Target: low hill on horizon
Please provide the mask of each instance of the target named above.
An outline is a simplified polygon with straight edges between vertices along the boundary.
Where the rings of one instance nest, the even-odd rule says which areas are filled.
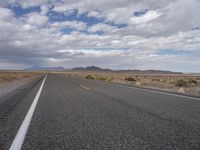
[[[24,70],[33,71],[38,71],[42,70],[49,71],[65,71],[65,68],[60,66],[56,67],[41,67],[37,66],[33,66]]]
[[[125,70],[117,70],[107,69],[103,69],[99,67],[95,66],[89,66],[85,67],[77,67],[70,69],[73,71],[92,71],[96,72],[94,71],[104,72],[108,72],[123,73],[127,73],[142,74],[184,74],[181,72],[177,72],[162,70],[138,70],[132,69],[134,70],[129,69]]]
[[[76,67],[71,69],[71,70],[76,71],[102,71],[106,72],[104,71],[109,72],[110,70],[110,72],[114,71],[110,69],[103,69],[99,67],[95,66],[88,66],[86,67]]]
[[[65,68],[61,66],[55,67],[45,67],[33,66],[24,70],[31,71],[87,71],[98,72],[102,72],[119,73],[124,73],[141,74],[184,74],[181,72],[177,72],[162,70],[143,70],[133,69],[129,69],[121,70],[123,69],[118,70],[108,69],[106,67],[106,69],[95,66],[80,67],[76,67],[71,69],[65,69]]]

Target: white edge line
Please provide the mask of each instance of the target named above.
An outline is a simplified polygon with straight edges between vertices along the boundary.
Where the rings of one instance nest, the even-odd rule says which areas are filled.
[[[28,128],[32,118],[34,112],[38,101],[42,91],[45,81],[47,77],[47,75],[46,75],[39,89],[37,94],[34,99],[28,112],[19,129],[16,136],[15,137],[9,150],[21,150],[22,145],[24,141]]]
[[[124,85],[114,84],[112,82],[112,85],[115,85],[128,88],[133,89],[135,89],[145,91],[156,93],[161,93],[162,94],[174,96],[179,97],[190,99],[196,100],[200,101],[200,98],[191,97],[189,96],[182,95],[170,93],[168,93],[164,91],[158,91],[151,89],[145,89],[134,87],[132,87]]]
[[[79,86],[85,89],[89,90],[91,89],[83,85],[81,85]]]

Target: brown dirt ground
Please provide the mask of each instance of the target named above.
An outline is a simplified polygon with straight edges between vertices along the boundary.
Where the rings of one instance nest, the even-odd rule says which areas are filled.
[[[158,89],[176,92],[200,96],[200,74],[164,74],[160,75],[152,74],[133,74],[125,73],[105,72],[84,71],[73,71],[65,73],[68,76],[77,76],[85,78],[89,75],[93,75],[91,76],[96,80],[103,80],[109,82],[125,84],[134,86],[138,86],[145,87],[153,89]]]

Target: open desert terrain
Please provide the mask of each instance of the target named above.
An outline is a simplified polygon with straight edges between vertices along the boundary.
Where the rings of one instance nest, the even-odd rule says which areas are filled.
[[[0,85],[3,85],[18,81],[20,81],[30,79],[39,75],[41,75],[41,73],[39,72],[27,72],[23,71],[25,72],[21,71],[0,71]]]
[[[67,73],[68,76],[77,76],[89,79],[97,80],[101,80],[109,82],[124,84],[132,86],[144,87],[146,88],[162,90],[168,91],[175,92],[192,95],[200,96],[200,74],[134,74],[130,73],[110,72],[105,72],[85,71],[72,71]]]

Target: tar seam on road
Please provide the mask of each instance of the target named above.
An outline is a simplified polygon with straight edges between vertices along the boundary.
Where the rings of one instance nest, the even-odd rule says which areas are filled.
[[[15,137],[9,150],[21,150],[22,145],[24,141],[26,134],[32,118],[34,112],[38,101],[42,91],[45,81],[47,77],[47,75],[46,75],[39,89],[37,94],[34,99],[25,118],[22,123],[19,130],[18,131],[17,135]]]
[[[89,90],[91,89],[83,85],[81,85],[79,86],[87,90]]]
[[[170,93],[168,93],[164,91],[158,91],[151,89],[153,90],[149,89],[144,89],[135,87],[131,87],[124,85],[111,84],[113,85],[117,86],[115,85],[122,87],[124,87],[132,89],[136,89],[144,91],[152,92],[157,93],[168,95],[180,97],[188,99],[191,99],[200,101],[200,98],[193,97],[182,95]]]

